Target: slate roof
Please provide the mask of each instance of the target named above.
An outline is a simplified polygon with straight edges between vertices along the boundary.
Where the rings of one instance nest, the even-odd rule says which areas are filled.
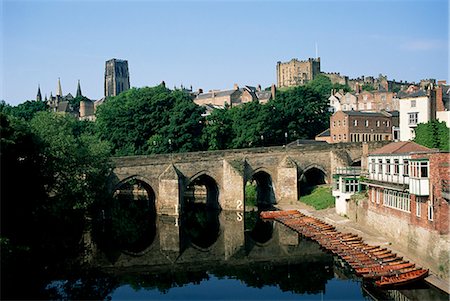
[[[214,93],[214,97],[218,97],[229,96],[236,92],[238,90],[234,90],[235,89],[231,90],[217,91],[212,92],[204,93],[197,95],[196,99],[205,99],[212,98],[212,94]]]
[[[256,92],[256,95],[259,100],[261,100],[270,99],[272,94],[271,95],[271,91],[258,91],[260,92]]]
[[[419,90],[419,91],[412,93],[409,94],[405,93],[398,93],[397,96],[399,98],[409,98],[420,97],[427,96],[427,92],[423,90]]]
[[[374,155],[397,154],[408,154],[416,152],[428,152],[432,151],[432,150],[424,146],[423,146],[411,141],[402,141],[400,142],[394,142],[386,145],[370,153],[370,155]]]
[[[315,136],[318,137],[328,137],[332,136],[330,134],[330,130],[329,128],[323,131],[317,135]]]
[[[354,111],[342,111],[343,113],[348,115],[351,116],[355,116],[380,117],[386,117],[386,114],[384,114],[380,112],[372,112]]]

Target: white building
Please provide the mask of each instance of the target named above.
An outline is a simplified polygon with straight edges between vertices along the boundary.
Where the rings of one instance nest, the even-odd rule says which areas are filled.
[[[419,123],[426,123],[431,120],[431,100],[429,96],[426,91],[420,90],[416,92],[399,99],[399,115],[400,141],[407,141],[415,139],[415,129]]]
[[[343,215],[347,215],[348,211],[348,204],[351,196],[355,193],[360,191],[360,186],[359,179],[361,172],[361,167],[345,167],[341,168],[337,168],[334,172],[333,177],[333,185],[332,194],[335,199],[335,205],[336,213]]]

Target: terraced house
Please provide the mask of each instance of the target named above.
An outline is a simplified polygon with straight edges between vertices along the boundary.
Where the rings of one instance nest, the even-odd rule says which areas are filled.
[[[363,183],[367,184],[369,199],[367,210],[390,220],[387,225],[397,225],[395,230],[399,232],[408,231],[406,229],[419,227],[427,231],[431,231],[440,234],[449,234],[448,218],[449,212],[449,185],[450,171],[449,166],[450,154],[430,149],[412,142],[393,142],[371,153],[368,158],[368,178]]]

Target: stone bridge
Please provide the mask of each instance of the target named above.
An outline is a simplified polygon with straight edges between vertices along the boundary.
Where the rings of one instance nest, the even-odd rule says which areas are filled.
[[[113,159],[115,164],[110,188],[113,193],[117,193],[125,183],[141,183],[154,202],[157,214],[168,215],[178,215],[183,208],[186,199],[192,197],[195,193],[204,195],[207,204],[225,210],[235,210],[240,211],[244,210],[245,188],[246,182],[256,183],[259,196],[259,203],[268,205],[287,204],[299,200],[300,191],[305,183],[312,185],[330,182],[332,172],[335,168],[361,164],[361,158],[364,162],[363,148],[366,156],[368,149],[379,147],[379,143],[374,142],[369,144],[365,143],[317,144],[301,144],[285,147],[269,147],[246,149],[140,156],[117,157]]]

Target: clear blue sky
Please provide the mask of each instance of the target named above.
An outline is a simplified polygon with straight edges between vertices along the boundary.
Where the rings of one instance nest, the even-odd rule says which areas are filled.
[[[252,85],[261,84],[264,88],[276,82],[276,61],[289,61],[293,58],[304,59],[315,56],[315,44],[318,44],[322,72],[336,72],[353,77],[384,74],[390,79],[416,81],[424,78],[449,79],[448,41],[449,9],[448,0],[433,0],[411,1],[407,0],[295,1],[104,1],[1,0],[2,49],[0,98],[14,105],[29,99],[35,99],[38,83],[44,96],[52,91],[55,95],[57,80],[60,76],[64,94],[76,92],[77,79],[81,80],[82,93],[93,100],[103,97],[104,63],[111,58],[127,59],[129,64],[132,87],[154,86],[164,80],[168,87],[184,85],[206,90],[232,88],[234,83]]]

